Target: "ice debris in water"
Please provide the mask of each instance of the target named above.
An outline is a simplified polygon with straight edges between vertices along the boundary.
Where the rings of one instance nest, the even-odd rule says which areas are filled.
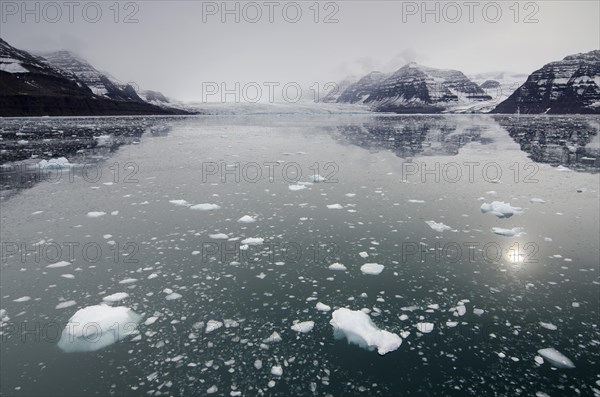
[[[179,206],[190,206],[191,204],[187,202],[188,201],[181,199],[177,199],[179,200],[170,200],[169,202],[172,204]]]
[[[264,240],[263,238],[247,238],[243,240],[242,241],[241,243],[245,245],[259,245],[263,244]]]
[[[342,264],[338,263],[334,263],[330,265],[328,267],[330,270],[343,271],[347,270],[346,266]]]
[[[110,302],[116,302],[124,299],[128,297],[130,295],[124,292],[119,292],[104,297],[103,300],[103,301]]]
[[[546,348],[538,350],[538,353],[552,365],[558,368],[565,368],[570,369],[575,368],[574,363],[567,357],[563,354],[557,350],[553,348]]]
[[[307,333],[311,331],[314,327],[314,322],[312,321],[303,321],[305,322],[300,322],[295,324],[291,326],[291,329],[297,332],[302,333]]]
[[[97,218],[106,215],[106,213],[104,212],[97,211],[87,212],[87,217],[93,218]]]
[[[327,208],[330,209],[342,209],[343,207],[343,206],[337,203],[333,204],[327,205]]]
[[[542,204],[546,203],[546,201],[540,198],[532,198],[529,200],[531,204],[532,203]]]
[[[311,182],[318,183],[326,181],[326,178],[322,176],[317,174],[318,175],[312,175],[309,179]]]
[[[58,268],[65,267],[71,265],[71,263],[66,261],[60,261],[46,266],[46,268]]]
[[[367,263],[363,265],[362,265],[360,269],[364,274],[373,275],[378,275],[383,271],[384,267],[385,266],[375,263]]]
[[[523,212],[523,209],[519,207],[513,207],[508,203],[503,202],[499,201],[494,201],[491,203],[485,203],[481,205],[480,209],[482,213],[491,213],[496,216],[500,218],[508,218],[515,214],[519,214]]]
[[[446,230],[451,230],[451,227],[448,226],[442,223],[438,223],[432,220],[424,222],[431,227],[430,228],[436,231],[441,232],[445,231]]]
[[[434,324],[433,323],[423,322],[421,323],[417,323],[416,326],[420,333],[428,333],[432,332],[434,328]]]
[[[237,222],[244,223],[251,223],[255,222],[256,219],[253,217],[249,215],[246,215],[237,220],[239,221]]]
[[[79,310],[70,318],[68,324],[62,332],[61,337],[58,343],[58,347],[65,352],[69,353],[74,352],[86,352],[95,351],[108,346],[136,332],[137,325],[141,317],[129,308],[121,306],[115,307],[102,304],[85,307]]]
[[[359,310],[354,311],[347,308],[341,308],[336,310],[332,314],[332,319],[330,322],[334,329],[334,337],[337,339],[347,338],[348,342],[369,350],[377,349],[378,353],[382,355],[398,349],[403,340],[398,335],[378,328],[367,314]]]
[[[209,211],[214,210],[220,209],[220,206],[216,204],[206,203],[201,203],[203,204],[199,204],[188,207],[193,210]]]
[[[316,308],[317,310],[327,312],[331,310],[331,307],[327,305],[320,302],[319,301],[316,305]]]
[[[507,229],[495,227],[491,229],[493,233],[504,236],[509,237],[519,237],[522,233],[523,228],[516,227],[511,229]]]
[[[72,165],[65,157],[59,157],[61,158],[56,158],[48,160],[41,160],[37,165],[38,167],[42,169],[47,168],[59,168],[68,167]]]
[[[288,188],[291,191],[299,191],[305,189],[306,189],[306,185],[303,185],[295,184],[293,185],[289,185]]]
[[[277,376],[282,376],[283,374],[283,368],[280,366],[273,366],[271,369],[271,374]]]

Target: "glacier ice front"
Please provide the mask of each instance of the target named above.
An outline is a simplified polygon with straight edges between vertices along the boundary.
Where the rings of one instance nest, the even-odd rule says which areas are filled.
[[[359,310],[354,311],[347,308],[336,309],[332,314],[332,319],[330,322],[334,329],[334,338],[339,339],[346,338],[349,343],[356,344],[361,347],[370,350],[376,349],[380,355],[384,355],[399,348],[403,340],[398,335],[378,328],[367,314]]]
[[[58,343],[58,347],[65,352],[69,353],[76,352],[89,352],[98,350],[108,346],[136,332],[137,325],[141,317],[130,309],[123,306],[115,307],[102,304],[85,307],[79,310],[70,318],[68,323],[62,332],[61,337]]]

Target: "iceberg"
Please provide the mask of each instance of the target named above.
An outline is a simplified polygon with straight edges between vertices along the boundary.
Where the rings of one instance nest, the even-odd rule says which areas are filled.
[[[367,314],[359,310],[354,311],[347,308],[336,309],[332,314],[332,319],[330,322],[334,329],[334,337],[337,339],[347,338],[348,342],[369,350],[377,349],[378,353],[382,355],[398,349],[403,340],[398,335],[378,328]]]
[[[307,333],[311,331],[314,327],[314,322],[312,321],[303,321],[305,322],[300,322],[295,324],[291,326],[291,329],[297,332],[302,333]]]
[[[68,323],[62,332],[61,337],[58,343],[58,347],[65,352],[69,353],[76,352],[87,352],[99,350],[112,344],[136,332],[137,325],[142,317],[129,308],[121,306],[115,307],[102,304],[85,307],[79,310],[70,318]]]
[[[494,201],[491,203],[485,203],[481,205],[480,209],[482,213],[491,213],[496,216],[500,218],[508,218],[515,214],[519,214],[523,212],[523,209],[519,207],[513,207],[508,203],[503,202],[499,201]]]
[[[424,222],[432,229],[439,232],[442,232],[446,230],[451,230],[451,227],[448,226],[440,222],[441,223],[438,223],[432,220]]]
[[[553,348],[538,349],[538,353],[552,365],[557,368],[563,368],[570,369],[575,368],[574,363],[567,357],[563,354],[557,350]]]
[[[362,265],[360,269],[361,270],[363,274],[374,275],[378,275],[383,271],[384,267],[385,266],[375,263],[367,263],[363,265]]]
[[[328,266],[330,267],[327,267],[331,270],[339,271],[343,271],[347,270],[346,266],[342,264],[338,263],[334,263]]]

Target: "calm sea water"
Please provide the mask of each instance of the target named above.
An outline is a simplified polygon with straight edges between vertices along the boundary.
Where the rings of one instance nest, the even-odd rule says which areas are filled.
[[[590,117],[380,116],[358,115],[271,115],[174,118],[73,118],[5,119],[0,121],[1,173],[1,394],[6,395],[221,395],[537,395],[592,395],[600,393],[599,268],[599,119]],[[128,307],[142,318],[125,338],[93,352],[66,353],[57,346],[63,329],[78,309],[103,303],[103,297],[122,292],[129,296],[110,305]],[[367,312],[377,327],[402,336],[401,347],[383,356],[333,336],[332,311],[342,307]],[[574,369],[556,368],[539,356],[538,349],[555,348],[574,362]],[[482,204],[496,201],[522,209],[514,216],[501,218],[481,211]],[[312,331],[300,334],[290,328],[297,321],[314,321]],[[385,265],[380,275],[362,274],[365,262]],[[433,323],[432,332],[419,332],[418,323]],[[329,270],[332,263],[344,264],[346,271]],[[275,331],[282,337],[280,342],[266,341]],[[316,309],[317,302],[331,307],[331,312]],[[281,366],[283,375],[271,374],[272,366]],[[38,162],[65,157],[49,166]],[[64,261],[62,267],[46,267]]]

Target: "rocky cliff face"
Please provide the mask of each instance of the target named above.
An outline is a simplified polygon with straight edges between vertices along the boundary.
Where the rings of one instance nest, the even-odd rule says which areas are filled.
[[[105,95],[98,95],[83,81],[76,74],[59,69],[43,58],[15,48],[0,38],[0,116],[11,117],[34,116],[115,115],[171,114],[181,114],[185,112],[162,108],[146,103],[138,97],[133,89],[129,90],[120,88],[112,92],[121,95],[120,99],[116,100]],[[107,78],[103,83],[100,79],[99,84],[107,84]]]
[[[494,113],[511,113],[534,114],[542,113],[553,114],[568,114],[579,113],[600,114],[600,49],[591,52],[568,56],[561,60],[544,65],[541,69],[537,70],[530,75],[525,83],[516,90],[512,95],[493,110]]]

